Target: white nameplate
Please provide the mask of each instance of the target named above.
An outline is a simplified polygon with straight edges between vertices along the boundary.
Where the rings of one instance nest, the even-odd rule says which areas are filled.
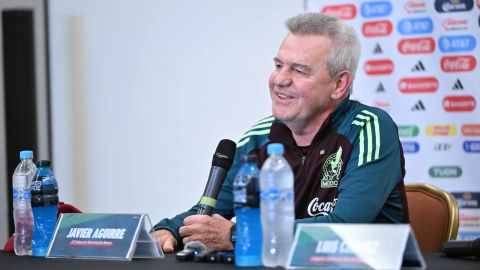
[[[420,252],[413,233],[409,224],[298,224],[293,245],[290,251],[287,268],[291,269],[302,268],[329,269],[399,269],[403,267],[415,269],[425,269],[425,262]]]

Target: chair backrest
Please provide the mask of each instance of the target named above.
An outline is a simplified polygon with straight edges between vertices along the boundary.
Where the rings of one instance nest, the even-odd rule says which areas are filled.
[[[455,198],[449,193],[431,185],[422,183],[406,183],[405,187],[408,205],[409,219],[420,248],[421,252],[440,252],[443,243],[447,241],[456,239],[459,225],[459,218],[458,207]]]

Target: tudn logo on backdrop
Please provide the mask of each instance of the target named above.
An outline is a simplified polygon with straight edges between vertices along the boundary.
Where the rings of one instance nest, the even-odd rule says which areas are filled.
[[[480,136],[480,124],[465,124],[461,126],[461,131],[463,136]]]
[[[455,36],[441,36],[438,41],[439,47],[442,52],[447,53],[452,52],[471,51],[475,49],[476,45],[476,39],[471,35],[459,35]]]
[[[361,13],[364,18],[384,17],[389,15],[391,14],[393,9],[392,4],[388,1],[383,1],[379,2],[368,2],[362,3],[361,8]]]
[[[464,141],[463,146],[464,151],[468,153],[480,153],[480,141]]]
[[[471,55],[458,55],[456,56],[446,56],[441,58],[441,69],[445,72],[460,72],[471,71],[475,68],[477,63],[476,58]]]
[[[435,125],[429,125],[427,126],[425,131],[427,136],[430,137],[438,137],[436,136],[443,137],[452,137],[456,135],[457,134],[457,130],[455,125],[441,124],[442,125],[439,124]]]
[[[354,4],[346,4],[344,5],[339,5],[325,6],[320,12],[340,19],[345,20],[356,18],[357,10]]]
[[[417,142],[413,141],[403,141],[401,142],[404,153],[415,153],[419,152],[420,148],[420,146]]]
[[[433,166],[429,168],[429,175],[434,178],[458,178],[462,175],[462,171],[461,167],[457,166]]]
[[[433,93],[437,91],[439,87],[439,83],[437,79],[434,77],[417,77],[413,78],[403,78],[399,81],[398,86],[399,90],[403,93],[407,94],[412,93]]]
[[[444,97],[443,102],[442,100],[443,108],[448,112],[469,112],[474,110],[476,106],[476,101],[474,97],[469,95],[465,96],[448,96]]]
[[[419,128],[417,126],[413,125],[402,125],[398,126],[398,131],[399,137],[414,137],[418,136],[419,132]]]
[[[436,0],[434,5],[437,12],[441,13],[450,12],[455,12],[468,11],[472,9],[473,7],[473,1],[475,0]]]
[[[394,67],[394,63],[389,59],[383,59],[381,60],[371,60],[367,61],[364,65],[364,69],[367,74],[370,75],[382,75],[391,74],[393,71]]]
[[[425,17],[424,18],[404,19],[400,20],[398,24],[397,25],[397,29],[400,34],[405,35],[420,34],[424,34],[431,33],[433,30],[433,22],[431,18]]]
[[[404,8],[407,13],[422,13],[426,12],[426,5],[425,1],[408,1],[404,4]]]
[[[381,21],[375,21],[367,22],[363,23],[362,28],[362,32],[365,37],[374,37],[385,36],[389,35],[392,31],[393,30],[393,26],[391,22],[387,20],[383,20]]]
[[[401,39],[398,44],[397,46],[398,50],[401,54],[424,54],[431,53],[434,51],[435,47],[435,43],[434,39],[430,37],[425,37],[427,38],[419,38]]]

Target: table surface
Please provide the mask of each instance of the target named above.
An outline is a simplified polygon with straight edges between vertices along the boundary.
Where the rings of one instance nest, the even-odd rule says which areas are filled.
[[[27,256],[16,256],[12,253],[7,253],[0,250],[0,264],[2,269],[26,269],[39,270],[43,269],[54,270],[58,269],[75,270],[91,270],[112,269],[116,270],[129,269],[153,269],[157,270],[166,269],[232,269],[236,267],[233,264],[197,262],[181,262],[176,260],[174,254],[167,254],[164,259],[134,259],[131,261],[113,261],[80,259],[50,259]],[[424,253],[423,255],[427,265],[427,269],[450,269],[455,270],[462,269],[480,269],[480,259],[470,258],[463,259],[447,257],[440,253]],[[260,268],[247,268],[250,269],[262,269]]]

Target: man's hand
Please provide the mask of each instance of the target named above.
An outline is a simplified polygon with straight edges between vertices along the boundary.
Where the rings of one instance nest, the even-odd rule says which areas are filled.
[[[155,231],[155,234],[158,241],[162,249],[165,253],[169,253],[173,252],[177,243],[177,242],[174,236],[170,231],[162,229],[163,230],[159,230]]]
[[[184,226],[179,228],[179,232],[182,237],[185,244],[191,241],[200,241],[208,247],[221,251],[226,250],[233,250],[233,245],[230,239],[230,229],[233,224],[234,223],[217,214],[212,215],[214,216],[202,215],[192,215],[184,219]]]

